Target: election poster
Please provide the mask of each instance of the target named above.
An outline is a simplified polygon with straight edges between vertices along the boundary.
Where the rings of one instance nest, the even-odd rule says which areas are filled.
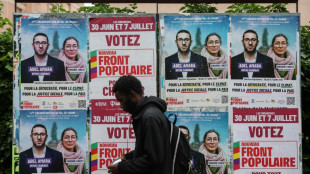
[[[20,109],[25,110],[38,110],[61,109],[87,109],[88,84],[88,71],[87,38],[87,32],[86,19],[66,19],[28,18],[21,18],[21,24],[20,43],[21,47],[20,52]]]
[[[134,149],[135,143],[135,138],[133,129],[131,125],[131,115],[125,112],[120,108],[120,104],[115,98],[113,91],[113,87],[118,78],[124,75],[134,75],[141,81],[145,96],[153,95],[156,96],[156,90],[157,84],[156,79],[157,69],[156,30],[155,15],[150,15],[128,16],[127,15],[113,16],[105,15],[107,16],[89,18],[89,26],[90,32],[89,36],[90,60],[90,78],[91,120],[91,135],[90,139],[91,143],[91,164],[90,168],[92,173],[107,173],[107,167],[116,159]]]
[[[40,171],[43,173],[67,173],[77,171],[82,174],[86,174],[88,169],[87,168],[88,164],[86,156],[88,153],[88,143],[86,131],[86,118],[85,120],[86,110],[21,110],[20,121],[20,140],[19,169],[20,173],[27,172],[36,173]],[[42,154],[38,149],[45,145],[45,149]]]
[[[142,16],[140,17],[111,17],[89,18],[90,37],[89,44],[90,50],[91,72],[91,99],[113,99],[114,97],[112,90],[113,85],[120,76],[127,75],[133,75],[140,79],[144,87],[146,95],[156,95],[156,49],[155,16]]]
[[[232,147],[233,157],[233,167],[234,173],[279,173],[283,174],[294,173],[301,173],[301,135],[300,86],[299,57],[299,15],[294,14],[292,15],[232,15],[231,18],[231,75],[231,82],[229,87],[231,107],[230,108],[232,127],[231,133],[233,141]]]
[[[297,108],[279,109],[246,109],[238,108],[233,111],[233,169],[235,174],[248,173],[278,173],[282,174],[301,173],[302,169],[300,165],[301,163],[301,129],[300,124],[301,122],[299,112]]]
[[[165,114],[172,123],[176,119],[176,124],[185,135],[185,136],[189,141],[192,151],[193,158],[192,163],[194,167],[196,173],[208,173],[216,171],[222,173],[220,174],[228,173],[230,160],[229,149],[229,132],[228,121],[229,121],[227,112],[200,112],[178,111],[167,111]]]
[[[91,129],[91,164],[90,168],[92,173],[108,173],[108,166],[114,161],[130,151],[134,150],[135,144],[135,137],[133,128],[131,124],[131,114],[127,113],[120,109],[119,104],[115,104],[116,100],[114,98],[110,100],[100,101],[93,102],[92,110]]]
[[[231,82],[229,87],[233,106],[248,107],[282,107],[297,108],[300,104],[299,97],[300,75],[298,67],[299,65],[299,16],[295,15],[287,16],[280,15],[276,16],[264,15],[231,15],[231,51],[232,55],[231,62]]]
[[[40,16],[37,14],[15,14],[14,16],[14,20],[13,24],[14,26],[13,31],[14,35],[13,42],[13,55],[14,53],[13,60],[13,123],[14,121],[13,127],[14,125],[13,132],[13,144],[19,145],[19,133],[18,128],[19,124],[20,98],[20,82],[19,84],[20,78],[20,72],[19,74],[20,62],[21,58],[20,54],[21,44],[20,46],[21,40],[21,20],[24,19],[34,19]]]
[[[14,14],[13,19],[13,51],[13,120],[12,145],[12,173],[18,173],[19,171],[19,130],[20,112],[20,82],[19,84],[20,78],[19,70],[20,66],[20,51],[21,45],[20,47],[21,35],[21,19],[26,19],[24,18],[33,19],[39,17],[39,15],[37,14]]]
[[[209,106],[228,106],[228,73],[229,49],[229,15],[164,15],[160,15],[160,61],[161,97],[167,100],[169,110],[175,110],[181,108],[194,106],[198,107]]]

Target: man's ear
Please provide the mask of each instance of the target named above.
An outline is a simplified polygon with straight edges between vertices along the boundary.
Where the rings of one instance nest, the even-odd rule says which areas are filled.
[[[137,103],[141,98],[141,96],[134,91],[132,90],[130,90],[129,95],[131,96],[132,100],[133,101]]]
[[[130,90],[129,95],[132,97],[130,98],[134,98],[133,99],[137,97],[138,94],[134,91],[132,90]]]
[[[129,93],[130,96],[133,97],[134,97],[136,93],[132,90],[130,90]]]

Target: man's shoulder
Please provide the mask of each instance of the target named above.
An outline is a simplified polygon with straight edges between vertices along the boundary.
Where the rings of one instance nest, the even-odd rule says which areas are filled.
[[[272,62],[273,61],[272,58],[257,51],[257,57],[261,59],[265,59],[263,60],[268,61]]]
[[[22,64],[28,64],[36,61],[34,61],[34,56],[31,57],[27,58],[21,61]]]
[[[48,59],[47,66],[53,66],[55,68],[60,68],[64,67],[64,62],[63,61],[53,57],[49,55],[48,54]]]
[[[177,53],[173,54],[165,58],[165,61],[171,61],[177,59],[178,59]]]
[[[244,58],[244,52],[241,53],[232,57],[232,61],[235,60],[242,58]]]
[[[201,59],[202,60],[206,60],[206,58],[202,56],[191,51],[191,58]]]
[[[49,55],[48,56],[48,60],[56,63],[63,63],[63,61]]]
[[[47,145],[46,148],[46,152],[52,153],[58,155],[62,155],[62,153],[53,149],[48,147]]]
[[[30,148],[20,153],[20,156],[29,155],[27,154],[32,153],[32,148]]]
[[[158,106],[150,104],[151,105],[146,106],[145,110],[143,111],[143,115],[142,119],[160,119],[161,116],[164,116],[164,114],[160,108]]]

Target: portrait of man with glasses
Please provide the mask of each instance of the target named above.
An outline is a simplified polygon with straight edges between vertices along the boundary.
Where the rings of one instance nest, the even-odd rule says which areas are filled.
[[[20,157],[19,172],[23,174],[40,173],[64,173],[63,158],[62,153],[61,153],[46,146],[46,141],[48,137],[47,131],[45,126],[41,124],[37,124],[32,127],[31,131],[30,138],[33,144],[31,148],[20,153]]]
[[[257,33],[253,30],[246,30],[243,34],[243,38],[241,41],[245,51],[240,54],[233,57],[232,56],[231,63],[231,78],[234,79],[243,79],[244,77],[251,78],[256,78],[254,77],[260,78],[264,77],[265,78],[275,78],[274,73],[273,62],[272,58],[269,57],[260,53],[256,49],[259,43],[258,37]]]
[[[47,54],[47,51],[49,47],[49,40],[47,35],[43,33],[38,33],[34,35],[33,40],[32,47],[34,51],[34,55],[22,61],[21,62],[21,83],[32,83],[35,81],[66,81],[65,74],[65,70],[63,61],[57,59]]]
[[[166,80],[175,80],[179,78],[194,77],[209,77],[208,70],[207,62],[206,58],[194,53],[190,49],[192,42],[191,34],[186,30],[181,30],[177,32],[175,43],[178,49],[177,53],[174,54],[166,58],[165,59],[165,74]]]

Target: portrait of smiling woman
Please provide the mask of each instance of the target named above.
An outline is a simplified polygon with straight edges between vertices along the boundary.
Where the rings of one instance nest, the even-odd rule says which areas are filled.
[[[62,133],[60,142],[57,146],[57,151],[61,152],[63,154],[64,162],[64,168],[66,173],[83,174],[87,173],[86,172],[85,163],[84,154],[81,148],[77,143],[77,138],[78,138],[76,130],[73,128],[66,128]],[[70,159],[80,159],[84,162],[78,165],[76,164],[70,164],[70,163],[66,161]]]
[[[276,78],[284,78],[284,80],[295,80],[296,78],[296,71],[295,67],[294,58],[290,51],[287,50],[288,45],[288,41],[287,36],[281,33],[274,36],[272,40],[272,44],[270,49],[269,50],[267,55],[273,59],[274,69],[274,73]],[[283,65],[282,68],[279,68],[278,65]]]
[[[74,37],[69,37],[64,40],[63,45],[62,51],[59,54],[58,58],[64,62],[65,68],[65,76],[67,81],[74,81],[78,83],[85,83],[87,82],[85,61],[81,54],[78,51],[79,48],[79,44],[78,40]]]
[[[220,136],[218,132],[216,130],[212,129],[208,131],[207,131],[204,136],[204,141],[201,145],[199,149],[199,152],[203,154],[205,156],[206,164],[206,168],[207,174],[227,174],[228,172],[228,162],[227,162],[225,154],[221,147],[219,145],[220,140]],[[215,166],[210,165],[209,162],[213,162],[211,161],[215,161],[219,162],[222,161],[223,163],[223,165],[222,166],[218,166],[218,164]]]
[[[217,77],[221,79],[226,78],[227,78],[227,57],[225,53],[221,48],[221,36],[216,33],[210,33],[206,38],[205,42],[205,46],[202,50],[201,53],[201,55],[207,58],[208,66],[209,77]]]

